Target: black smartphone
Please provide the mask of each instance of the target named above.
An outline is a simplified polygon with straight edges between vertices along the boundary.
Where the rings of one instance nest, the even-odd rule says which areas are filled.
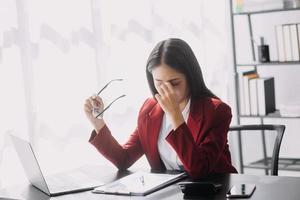
[[[229,198],[250,198],[253,193],[256,187],[255,184],[236,184],[227,192],[226,197]]]

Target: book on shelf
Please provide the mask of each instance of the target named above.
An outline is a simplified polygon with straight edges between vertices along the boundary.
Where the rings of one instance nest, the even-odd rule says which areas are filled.
[[[243,87],[244,95],[245,105],[244,112],[245,110],[244,114],[246,115],[250,115],[251,114],[251,110],[250,95],[250,88],[249,84],[251,79],[254,79],[258,77],[258,75],[256,71],[250,71],[249,73],[245,72],[243,75]]]
[[[300,24],[297,24],[297,37],[298,45],[299,59],[300,61]]]
[[[275,90],[274,77],[266,77],[262,78],[258,78],[257,81],[257,85],[258,113],[260,115],[266,115],[275,111],[276,110],[275,103]]]
[[[281,25],[276,25],[275,27],[276,41],[278,57],[279,62],[294,61],[300,61],[300,34],[299,32],[300,28],[299,24],[285,24]]]
[[[290,27],[291,44],[292,50],[292,61],[299,61],[299,50],[298,41],[297,28],[297,24],[291,24]]]
[[[283,30],[283,26],[281,25],[276,25],[275,28],[276,39],[277,49],[278,58],[279,62],[284,62],[285,60],[285,53],[284,48],[285,50],[284,41]]]
[[[144,196],[151,193],[163,188],[188,176],[185,172],[179,173],[153,173],[141,171],[138,171],[115,181],[101,186],[94,189],[92,192],[95,193],[110,194],[121,195]]]
[[[285,61],[292,61],[292,51],[291,38],[290,25],[286,24],[284,25],[283,26],[283,31],[284,45],[285,49],[284,47],[285,55]]]
[[[245,115],[248,113],[249,115],[250,113],[250,111],[247,109],[250,109],[249,106],[246,106],[247,103],[249,103],[249,101],[245,99],[250,96],[248,93],[249,90],[245,90],[245,88],[249,88],[248,78],[251,77],[256,76],[256,71],[254,70],[248,70],[246,71],[242,71],[238,73],[239,91],[239,95],[240,103],[239,101],[240,107],[240,114]],[[246,77],[246,78],[243,77],[247,76]],[[249,113],[247,112],[249,111]]]
[[[251,115],[255,116],[260,115],[266,115],[275,111],[276,110],[275,105],[275,90],[274,77],[260,77],[255,70],[250,70],[246,71],[239,72],[239,81],[240,113],[242,115]]]
[[[250,114],[253,115],[258,115],[258,103],[257,86],[257,82],[258,78],[253,78],[255,79],[251,79],[249,80],[250,96]]]

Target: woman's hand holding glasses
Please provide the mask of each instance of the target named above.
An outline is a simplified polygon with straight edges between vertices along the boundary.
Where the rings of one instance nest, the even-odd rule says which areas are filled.
[[[84,110],[87,117],[90,121],[94,127],[97,133],[98,133],[105,124],[105,123],[103,119],[103,115],[104,113],[114,102],[123,97],[125,97],[125,95],[122,95],[114,99],[108,106],[104,107],[104,104],[102,98],[99,96],[102,91],[111,83],[115,81],[121,81],[124,79],[114,79],[110,81],[98,92],[98,93],[86,99],[84,106]]]
[[[102,117],[100,118],[96,118],[95,115],[102,112],[104,108],[104,105],[102,99],[98,96],[93,95],[87,99],[86,100],[84,106],[84,110],[87,117],[92,124],[97,133],[98,133],[105,124],[105,123]]]

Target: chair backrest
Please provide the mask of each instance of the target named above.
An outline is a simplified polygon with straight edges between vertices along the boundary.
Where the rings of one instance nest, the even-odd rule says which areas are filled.
[[[269,130],[274,130],[271,132],[277,133],[276,139],[274,145],[271,162],[271,175],[278,175],[278,164],[280,148],[281,144],[285,129],[285,126],[283,125],[261,124],[257,125],[243,125],[231,126],[229,129],[229,131],[249,131],[250,134],[251,130],[258,130],[262,131]],[[240,155],[242,155],[242,150],[240,147]],[[241,144],[239,141],[239,145],[241,146]]]

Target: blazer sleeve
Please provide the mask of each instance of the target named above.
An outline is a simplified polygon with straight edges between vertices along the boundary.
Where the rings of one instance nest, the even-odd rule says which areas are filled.
[[[144,154],[143,150],[141,146],[138,134],[138,129],[136,128],[134,132],[131,135],[128,140],[124,145],[120,145],[113,136],[112,136],[110,131],[107,126],[105,126],[99,131],[98,135],[94,130],[89,140],[89,141],[101,154],[115,165],[120,170],[129,168],[130,166]]]
[[[98,135],[94,130],[92,133],[89,141],[101,154],[115,165],[119,169],[127,169],[143,155],[144,151],[140,141],[139,134],[139,128],[137,127],[124,145],[120,145],[117,141],[112,135],[108,127],[104,126],[99,132]],[[144,109],[147,99],[139,112],[138,122],[142,115],[143,107]]]
[[[189,175],[193,178],[199,178],[207,175],[211,172],[218,160],[222,154],[226,144],[227,144],[227,135],[232,116],[230,107],[223,103],[219,104],[211,121],[206,133],[205,134],[205,138],[198,143],[196,143],[189,128],[185,122],[176,129],[170,132],[166,139],[168,142],[174,149],[182,162],[185,169]]]

